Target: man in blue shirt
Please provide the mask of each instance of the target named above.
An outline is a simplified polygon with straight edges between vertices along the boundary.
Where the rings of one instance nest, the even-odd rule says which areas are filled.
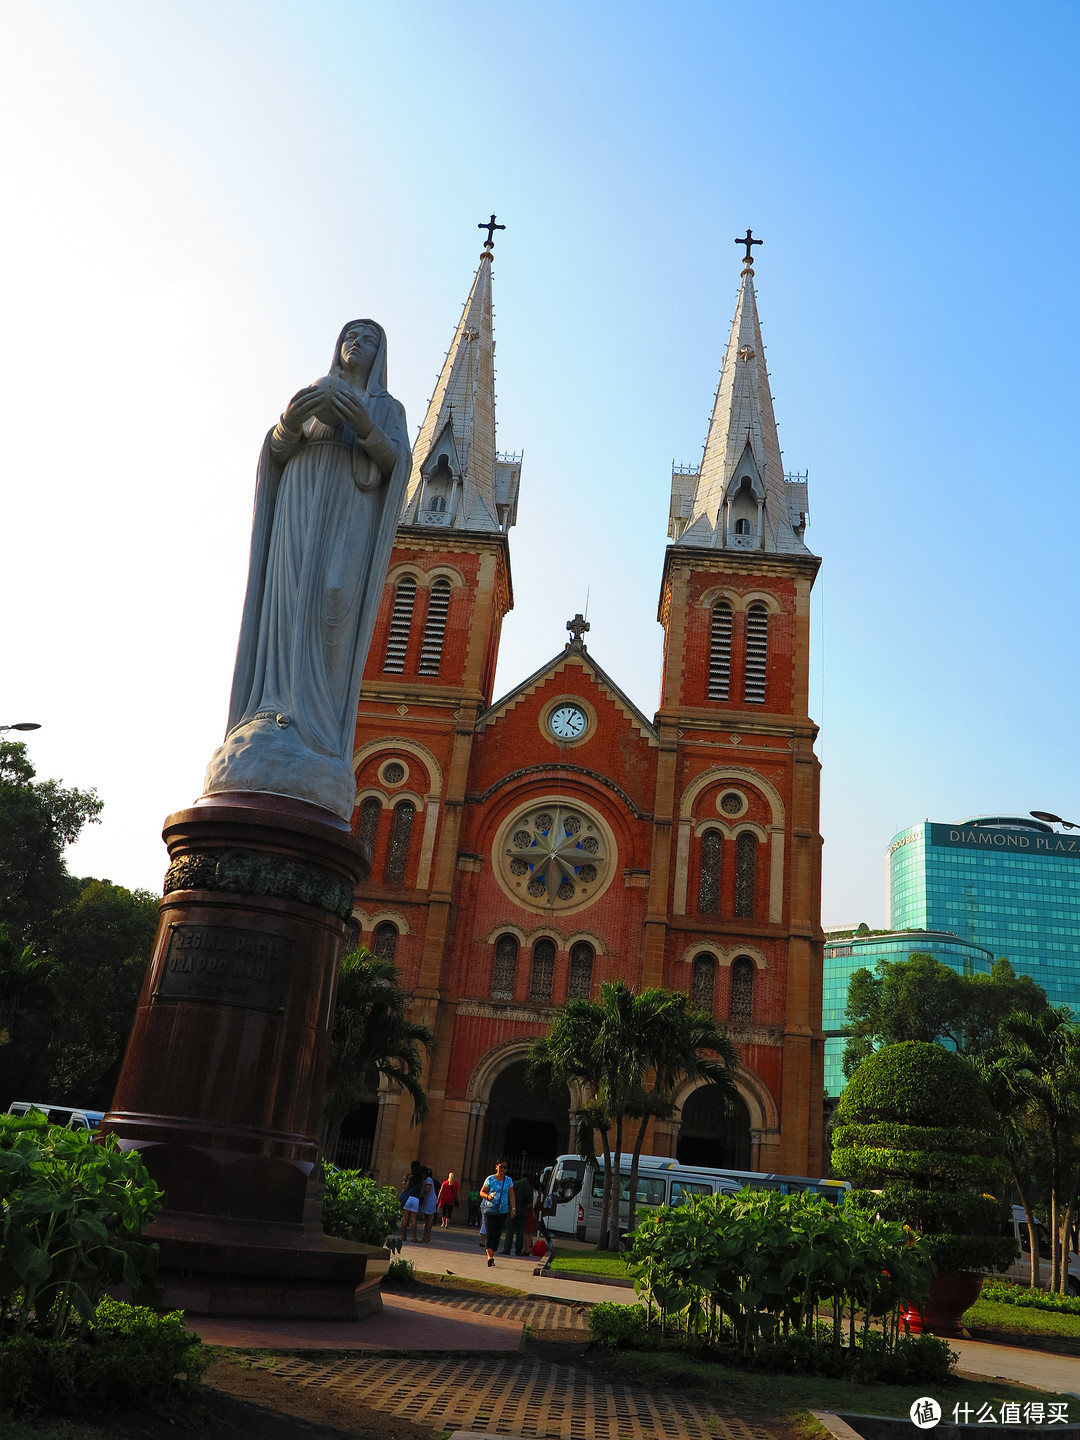
[[[516,1205],[513,1182],[506,1172],[505,1160],[500,1159],[496,1162],[494,1174],[488,1176],[480,1190],[485,1226],[485,1245],[488,1267],[494,1266],[494,1256],[507,1221],[516,1216]]]

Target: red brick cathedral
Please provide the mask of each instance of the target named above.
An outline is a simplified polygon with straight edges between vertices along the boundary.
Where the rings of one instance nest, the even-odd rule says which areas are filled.
[[[355,923],[365,944],[393,960],[437,1042],[427,1070],[428,1117],[415,1127],[411,1102],[385,1083],[343,1125],[337,1156],[395,1182],[418,1154],[439,1173],[483,1177],[499,1152],[530,1171],[572,1147],[573,1097],[534,1092],[526,1082],[526,1052],[568,996],[593,996],[606,979],[685,990],[727,1024],[742,1057],[738,1114],[725,1114],[709,1087],[685,1086],[671,1122],[656,1123],[646,1149],[692,1162],[819,1175],[822,1165],[822,1086],[819,769],[808,706],[810,593],[820,561],[804,545],[807,503],[805,480],[784,475],[764,359],[751,262],[747,258],[701,466],[673,473],[668,546],[660,566],[659,617],[665,633],[661,708],[651,719],[640,711],[590,653],[580,615],[567,623],[568,644],[544,666],[497,700],[492,693],[502,622],[513,601],[509,534],[516,518],[521,456],[496,451],[491,243],[487,243],[415,446],[412,474],[369,658],[355,730],[356,831],[374,850],[370,881],[357,893]]]

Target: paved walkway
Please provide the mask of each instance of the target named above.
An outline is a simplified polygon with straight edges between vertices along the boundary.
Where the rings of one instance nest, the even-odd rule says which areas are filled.
[[[1080,1358],[1061,1356],[1033,1349],[969,1340],[949,1340],[949,1345],[959,1353],[958,1370],[967,1375],[1009,1380],[1035,1388],[1080,1394]]]
[[[402,1248],[402,1258],[409,1260],[417,1271],[454,1275],[501,1284],[520,1289],[532,1294],[573,1301],[630,1303],[635,1298],[632,1290],[549,1275],[537,1277],[532,1273],[543,1262],[532,1257],[497,1256],[494,1267],[488,1269],[484,1250],[480,1248],[477,1230],[451,1226],[448,1230],[435,1229],[429,1244],[409,1242]],[[573,1253],[594,1247],[569,1244],[565,1246],[556,1239],[556,1253]]]
[[[727,1411],[680,1392],[653,1391],[615,1382],[594,1381],[588,1369],[508,1358],[370,1357],[327,1361],[287,1358],[262,1360],[272,1373],[293,1383],[351,1394],[366,1406],[440,1430],[479,1431],[489,1435],[532,1437],[536,1440],[775,1440],[774,1432],[758,1421],[748,1422]]]

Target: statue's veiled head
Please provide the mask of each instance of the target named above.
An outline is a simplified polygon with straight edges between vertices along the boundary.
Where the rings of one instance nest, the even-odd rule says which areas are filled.
[[[330,373],[345,380],[355,388],[371,391],[386,389],[386,338],[382,326],[370,319],[357,319],[344,326],[338,338]]]

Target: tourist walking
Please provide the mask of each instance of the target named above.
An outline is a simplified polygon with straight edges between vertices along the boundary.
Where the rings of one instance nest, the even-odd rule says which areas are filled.
[[[502,1249],[503,1255],[510,1256],[512,1244],[513,1250],[518,1257],[523,1254],[525,1247],[524,1243],[526,1212],[531,1205],[534,1197],[534,1188],[528,1177],[522,1177],[516,1184],[515,1193],[516,1211],[513,1217],[509,1218],[505,1227],[505,1237]]]
[[[493,1267],[495,1254],[506,1223],[515,1217],[516,1206],[513,1180],[507,1174],[505,1161],[501,1159],[496,1162],[494,1173],[488,1176],[480,1190],[485,1234],[485,1247],[488,1267]]]
[[[436,1188],[434,1182],[433,1173],[429,1167],[423,1167],[424,1183],[421,1198],[420,1212],[424,1221],[424,1230],[421,1243],[430,1243],[434,1219],[437,1212],[437,1201]]]
[[[458,1201],[459,1185],[454,1176],[454,1172],[449,1172],[447,1178],[443,1181],[438,1193],[438,1205],[441,1215],[441,1228],[449,1228],[451,1218]]]
[[[422,1168],[418,1160],[414,1160],[411,1164],[409,1174],[405,1176],[399,1199],[402,1205],[402,1228],[401,1239],[404,1244],[408,1239],[408,1232],[411,1224],[413,1232],[413,1241],[417,1240],[417,1221],[420,1210],[420,1203],[424,1188],[424,1178]]]

